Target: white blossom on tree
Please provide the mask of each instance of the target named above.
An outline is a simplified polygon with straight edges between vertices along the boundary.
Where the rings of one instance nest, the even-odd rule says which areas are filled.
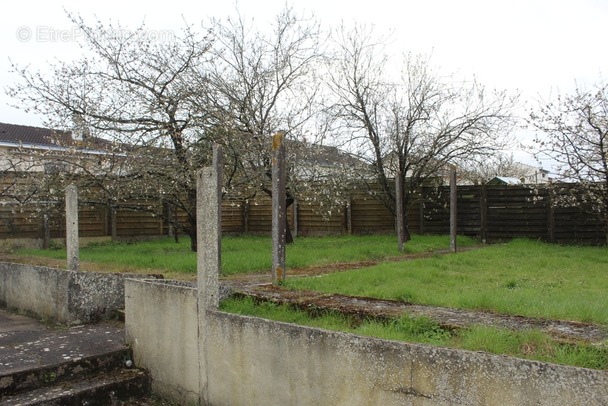
[[[538,132],[535,142],[536,155],[540,159],[551,159],[555,164],[553,171],[557,176],[557,181],[575,183],[562,191],[559,184],[554,184],[555,203],[563,205],[575,205],[585,209],[597,216],[604,223],[608,243],[608,84],[600,80],[590,89],[577,88],[570,94],[559,94],[554,100],[541,104],[538,109],[531,112],[529,122]]]
[[[115,206],[124,206],[146,210],[162,215],[164,211],[155,206],[166,205],[186,213],[186,222],[174,222],[177,227],[192,238],[192,248],[196,247],[196,216],[195,169],[208,160],[210,140],[206,138],[206,128],[210,125],[211,112],[204,72],[212,43],[209,37],[197,33],[186,27],[180,35],[156,40],[150,37],[144,25],[133,31],[127,30],[120,26],[98,22],[90,26],[78,16],[68,15],[82,33],[83,58],[73,62],[57,62],[51,65],[52,73],[47,75],[14,65],[14,70],[21,80],[8,91],[21,108],[31,109],[45,116],[48,128],[68,130],[81,142],[94,138],[106,139],[110,146],[101,158],[104,162],[91,173],[91,167],[83,165],[80,180],[90,185],[94,182],[105,195],[103,199]],[[152,197],[158,204],[151,206],[134,204]],[[79,159],[74,156],[62,158],[73,164]],[[80,190],[85,196],[88,189],[81,186]]]

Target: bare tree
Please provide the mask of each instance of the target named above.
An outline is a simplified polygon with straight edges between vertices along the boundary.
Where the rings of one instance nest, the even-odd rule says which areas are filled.
[[[70,130],[83,141],[96,136],[108,140],[111,146],[99,159],[105,161],[92,171],[88,165],[81,166],[82,173],[87,173],[86,182],[98,184],[113,205],[125,204],[130,207],[146,210],[162,216],[164,211],[149,205],[132,205],[133,201],[151,197],[186,213],[187,221],[174,224],[191,237],[192,249],[196,249],[195,169],[208,159],[210,142],[206,131],[210,124],[209,93],[204,76],[211,42],[210,37],[197,34],[188,27],[179,35],[173,32],[165,32],[165,37],[155,38],[142,26],[133,31],[109,24],[97,23],[89,26],[80,17],[68,15],[83,34],[82,47],[85,53],[81,60],[74,62],[59,62],[53,65],[49,76],[13,65],[14,69],[21,81],[7,92],[18,101],[17,106],[35,111],[47,117],[46,126]]]
[[[539,131],[535,140],[536,156],[541,159],[550,159],[555,163],[554,170],[558,177],[557,181],[568,182],[575,182],[574,188],[568,188],[569,193],[556,193],[555,204],[579,206],[596,215],[604,225],[606,232],[606,240],[608,244],[608,83],[600,81],[588,90],[577,87],[572,94],[559,94],[555,100],[543,104],[535,111],[531,112],[529,123]],[[553,186],[560,188],[558,184]]]
[[[214,67],[211,78],[216,89],[218,109],[224,119],[221,131],[228,134],[229,144],[224,150],[227,155],[227,190],[231,193],[247,198],[261,191],[271,195],[269,183],[271,171],[270,144],[271,136],[279,130],[284,131],[289,139],[302,140],[305,124],[316,114],[313,107],[319,81],[315,80],[315,67],[322,56],[320,49],[320,29],[318,23],[312,18],[296,15],[292,8],[286,7],[276,18],[268,31],[255,30],[239,13],[235,18],[212,21],[213,32],[218,38],[212,51]],[[288,206],[293,203],[294,198],[289,187],[286,198]],[[294,175],[293,166],[289,173]],[[296,177],[290,176],[292,182]]]
[[[369,163],[370,173],[362,178],[372,183],[379,183],[382,193],[375,194],[389,210],[396,214],[395,195],[392,178],[401,175],[404,188],[403,208],[406,238],[410,238],[407,228],[407,211],[413,196],[421,186],[432,181],[442,181],[447,164],[458,164],[474,157],[493,153],[504,146],[504,135],[511,122],[514,99],[503,92],[488,93],[478,82],[459,82],[450,77],[443,77],[433,70],[424,56],[404,55],[401,75],[391,75],[391,63],[383,53],[385,40],[373,34],[373,30],[358,27],[349,31],[343,28],[336,37],[337,50],[332,67],[329,84],[335,97],[332,113],[337,121],[337,131],[342,134],[343,144]]]

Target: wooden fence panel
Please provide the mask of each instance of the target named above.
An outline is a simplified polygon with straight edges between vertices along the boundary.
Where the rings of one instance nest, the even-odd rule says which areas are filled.
[[[461,235],[480,237],[481,233],[481,197],[482,191],[480,187],[474,186],[466,186],[458,188],[457,215],[457,233]]]
[[[410,234],[422,234],[422,230],[421,207],[421,202],[420,198],[416,197],[409,205],[407,212],[407,226]]]
[[[222,204],[222,218],[221,222],[222,228],[222,232],[227,233],[242,233],[245,231],[244,222],[244,216],[245,202],[239,201],[231,201],[224,201]]]
[[[554,235],[554,242],[569,243],[577,242],[587,244],[606,244],[606,235],[599,217],[574,207],[558,207],[553,209],[555,226]]]
[[[159,216],[147,211],[123,209],[120,208],[115,211],[116,231],[118,237],[156,236],[161,235],[166,235],[167,231],[163,221]],[[138,202],[129,202],[130,205],[137,205]],[[141,204],[145,206],[145,202],[139,202]]]
[[[21,205],[23,206],[4,205],[0,205],[0,238],[41,238],[41,228],[39,206],[33,204]]]
[[[307,202],[304,203],[299,203],[297,207],[297,217],[298,235],[306,236],[333,235],[343,234],[347,232],[345,208],[338,208],[321,215],[321,205]]]
[[[250,201],[249,208],[248,222],[247,227],[248,231],[255,234],[262,233],[270,233],[272,229],[272,206],[270,198],[259,198],[254,201]]]
[[[579,242],[587,244],[602,244],[606,242],[606,231],[598,217],[576,207],[552,207],[549,191],[545,188],[517,186],[459,186],[458,191],[458,233],[491,240],[519,237],[527,237],[559,242]],[[348,232],[348,220],[352,234],[391,233],[395,232],[394,216],[374,197],[362,191],[356,191],[352,193],[349,213],[345,208],[338,208],[325,218],[320,214],[321,207],[304,202],[288,210],[288,216],[292,229],[297,225],[299,235],[343,234]],[[49,213],[48,225],[51,238],[65,238],[65,216],[61,206],[45,206],[42,202],[19,205],[0,201],[0,238],[44,238],[44,210]],[[436,188],[424,188],[421,199],[416,196],[411,200],[407,214],[410,233],[445,234],[449,233],[449,187]],[[222,208],[222,228],[225,233],[239,233],[270,234],[272,224],[271,199],[263,194],[252,201],[224,201]],[[118,237],[130,237],[168,235],[168,222],[149,212],[120,209],[114,214]],[[80,236],[94,237],[111,235],[111,215],[107,206],[81,203],[79,207]],[[179,221],[183,223],[187,220],[184,212],[178,212]]]
[[[107,211],[105,206],[79,206],[79,235],[83,237],[97,237],[106,236],[108,231],[107,222]]]
[[[547,238],[548,232],[547,196],[538,194],[538,190],[529,187],[511,186],[498,186],[487,189],[487,226],[489,239],[498,239],[516,237]]]
[[[421,220],[422,224],[420,228],[423,234],[445,234],[449,232],[450,225],[449,216],[449,188],[442,187],[438,188],[423,188],[421,195],[422,201],[422,211]]]
[[[360,194],[354,194],[351,199],[351,212],[352,234],[390,233],[395,231],[395,222],[394,217],[391,212],[387,209],[377,200],[371,196],[362,193]]]

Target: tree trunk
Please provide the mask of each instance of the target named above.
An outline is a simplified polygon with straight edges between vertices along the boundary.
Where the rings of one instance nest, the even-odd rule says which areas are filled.
[[[186,234],[190,237],[191,245],[191,251],[196,252],[197,250],[197,219],[196,215],[197,211],[197,192],[196,188],[189,188],[188,191],[188,209],[190,213],[188,215],[188,227],[184,230]],[[176,221],[177,219],[177,207],[176,209]],[[193,183],[196,184],[196,181]]]
[[[192,229],[194,230],[191,229],[187,231],[188,236],[189,235],[191,243],[190,245],[191,251],[196,252],[197,250],[197,239],[196,228]]]
[[[289,191],[287,191],[286,194],[286,211],[285,215],[286,229],[286,244],[290,244],[294,242],[294,240],[290,227],[289,220],[287,214],[287,209],[293,204],[295,200],[293,196],[291,195]],[[268,196],[272,198],[272,191],[269,189],[264,188],[263,190]]]
[[[286,244],[290,244],[294,242],[294,240],[290,227],[289,220],[287,214],[288,208],[293,204],[295,200],[292,195],[288,192],[286,194],[286,213],[285,217],[286,227]]]

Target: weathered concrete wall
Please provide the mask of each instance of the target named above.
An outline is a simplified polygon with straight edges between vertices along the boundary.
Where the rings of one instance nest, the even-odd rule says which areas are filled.
[[[133,275],[77,272],[46,267],[0,262],[0,305],[6,307],[26,312],[48,320],[70,325],[94,322],[111,317],[116,310],[124,308],[124,281],[126,277],[137,277]]]
[[[560,366],[481,353],[375,339],[224,313],[217,310],[221,294],[218,277],[220,269],[221,155],[219,147],[214,147],[213,165],[197,172],[197,230],[199,242],[196,289],[168,282],[127,281],[126,316],[127,338],[133,349],[136,363],[150,370],[153,378],[153,390],[182,404],[225,405],[517,405],[606,405],[608,401],[608,372]]]
[[[67,295],[69,280],[67,271],[44,267],[23,265],[10,263],[0,262],[0,305],[24,311],[46,319],[65,323],[70,319],[67,307]]]
[[[608,372],[555,365],[481,353],[375,339],[276,322],[215,311],[208,311],[205,319],[209,324],[202,329],[197,329],[196,291],[190,287],[143,281],[127,281],[127,340],[133,347],[136,363],[151,370],[154,381],[154,391],[181,404],[195,403],[197,395],[209,405],[374,405],[604,405],[608,404]],[[201,370],[201,385],[197,386],[199,366],[207,366]],[[208,357],[197,361],[197,354]],[[202,342],[208,347],[204,350],[199,348]]]
[[[606,405],[608,401],[608,372],[561,366],[481,353],[375,339],[216,312],[212,312],[207,341],[209,346],[208,373],[209,404],[216,405],[322,405],[553,405]]]
[[[152,391],[165,398],[170,399],[181,405],[197,404],[199,395],[198,323],[197,318],[197,292],[195,287],[168,281],[141,281],[127,280],[125,286],[125,323],[127,340],[133,351],[135,365],[149,370],[152,377]]]
[[[114,314],[116,310],[124,308],[124,289],[125,275],[115,273],[109,274],[99,273],[66,271],[68,275],[67,305],[71,324],[96,322],[97,321],[110,318]]]

